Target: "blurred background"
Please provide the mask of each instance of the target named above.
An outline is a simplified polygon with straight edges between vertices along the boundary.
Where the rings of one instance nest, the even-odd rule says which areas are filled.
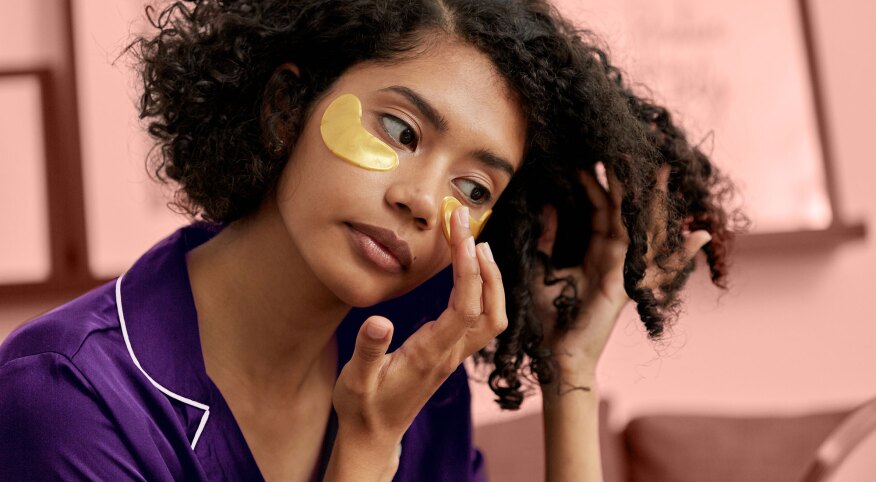
[[[701,269],[690,280],[683,314],[665,342],[649,342],[632,308],[625,310],[599,366],[607,478],[647,473],[645,480],[676,480],[671,463],[683,464],[702,481],[708,472],[692,472],[691,461],[667,461],[668,447],[677,442],[677,458],[689,450],[743,446],[752,439],[782,436],[773,442],[809,455],[848,410],[876,395],[876,317],[869,306],[876,260],[876,243],[866,230],[876,224],[876,164],[871,143],[876,97],[870,83],[876,76],[876,2],[844,0],[696,1],[680,0],[556,0],[558,9],[599,35],[610,48],[613,61],[670,108],[690,134],[741,187],[740,204],[753,221],[752,230],[739,238],[729,293],[714,289]],[[172,191],[148,179],[144,161],[151,145],[136,116],[137,86],[129,56],[119,56],[134,34],[148,32],[143,0],[0,0],[0,299],[0,341],[22,323],[122,273],[139,255],[189,220],[166,207]],[[518,412],[500,412],[478,373],[473,373],[474,422],[494,480],[535,480],[541,472],[539,401],[536,394]],[[704,447],[702,437],[718,440],[721,432],[738,436]],[[788,421],[787,429],[768,424]]]

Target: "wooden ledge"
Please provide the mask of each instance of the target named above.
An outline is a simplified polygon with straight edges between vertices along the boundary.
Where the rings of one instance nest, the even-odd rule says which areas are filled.
[[[866,225],[862,222],[839,222],[825,229],[815,230],[804,230],[783,232],[742,234],[736,237],[736,251],[743,253],[768,251],[779,252],[789,249],[797,251],[804,249],[819,249],[832,248],[851,241],[859,241],[865,239],[867,234]]]

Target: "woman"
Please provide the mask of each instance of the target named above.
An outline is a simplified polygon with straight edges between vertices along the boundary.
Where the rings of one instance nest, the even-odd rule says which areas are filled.
[[[469,400],[462,360],[473,354],[494,367],[489,381],[503,408],[519,407],[522,381],[531,372],[543,390],[548,480],[601,480],[593,372],[621,308],[631,297],[652,337],[660,336],[697,250],[705,250],[715,281],[722,281],[728,235],[719,196],[725,182],[660,109],[633,95],[599,49],[544,2],[532,0],[272,1],[176,2],[153,19],[158,35],[131,44],[140,57],[144,90],[139,109],[157,143],[155,173],[178,184],[176,205],[201,220],[160,242],[117,279],[28,323],[5,342],[0,353],[0,426],[6,434],[0,448],[0,478],[184,480],[483,480],[481,454],[471,446]],[[595,179],[596,165],[607,168],[607,190]]]

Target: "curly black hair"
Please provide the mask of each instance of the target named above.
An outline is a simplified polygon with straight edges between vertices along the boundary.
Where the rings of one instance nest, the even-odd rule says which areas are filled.
[[[678,294],[692,265],[656,291],[641,287],[648,249],[656,249],[658,263],[681,249],[683,230],[706,229],[713,238],[704,248],[714,283],[724,288],[731,237],[724,201],[733,188],[698,147],[691,145],[665,109],[634,94],[591,31],[577,28],[544,0],[195,0],[145,10],[157,35],[139,37],[127,47],[136,57],[144,88],[138,109],[156,143],[149,157],[150,168],[160,182],[175,181],[179,185],[172,207],[210,222],[228,223],[254,212],[264,197],[271,193],[315,101],[352,65],[364,61],[394,63],[416,55],[433,41],[447,37],[463,41],[487,55],[518,96],[528,123],[524,162],[500,198],[480,239],[489,241],[504,278],[509,326],[492,345],[478,352],[477,361],[494,366],[488,380],[501,408],[517,409],[523,399],[522,383],[532,374],[542,384],[555,378],[553,355],[542,348],[542,320],[535,318],[529,284],[539,262],[549,268],[580,262],[589,235],[586,229],[559,235],[575,243],[560,243],[550,259],[536,251],[536,242],[543,229],[539,215],[546,203],[558,206],[561,218],[570,211],[579,220],[592,211],[577,179],[578,170],[592,171],[599,161],[618,178],[624,189],[621,212],[630,240],[624,263],[624,285],[652,339],[659,338],[676,313]],[[658,167],[671,165],[665,224],[666,237],[661,246],[648,246],[649,207],[660,194],[655,182]],[[576,315],[574,299],[559,311],[558,329],[567,329]],[[293,62],[301,68],[300,77],[278,66]]]

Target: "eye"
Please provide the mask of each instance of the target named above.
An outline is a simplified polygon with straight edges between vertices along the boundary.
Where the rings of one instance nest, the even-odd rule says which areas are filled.
[[[487,188],[480,184],[467,179],[461,179],[462,184],[468,186],[469,190],[462,189],[466,196],[475,204],[479,205],[488,203],[491,199],[491,193]]]
[[[406,123],[400,119],[389,114],[383,114],[380,118],[381,125],[386,133],[400,144],[405,146],[409,146],[412,150],[416,148],[417,137],[415,131]]]

